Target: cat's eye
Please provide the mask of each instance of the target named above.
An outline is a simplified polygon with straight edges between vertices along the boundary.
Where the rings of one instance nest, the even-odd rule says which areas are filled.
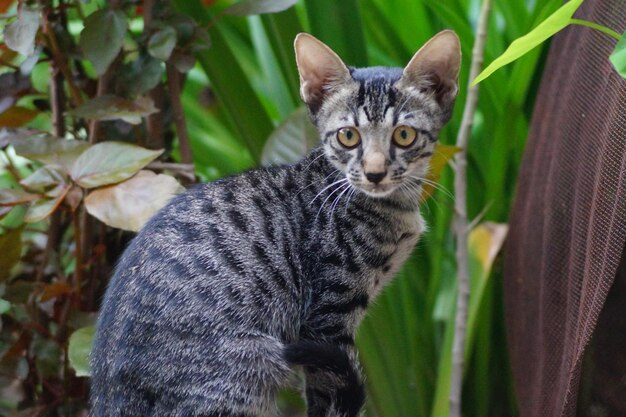
[[[350,127],[345,127],[340,129],[337,133],[337,138],[340,144],[346,148],[350,149],[354,148],[360,144],[361,140],[360,134],[356,128]]]
[[[409,126],[399,126],[394,130],[392,138],[394,143],[398,146],[404,148],[411,146],[415,141],[417,137],[417,131],[413,128]]]

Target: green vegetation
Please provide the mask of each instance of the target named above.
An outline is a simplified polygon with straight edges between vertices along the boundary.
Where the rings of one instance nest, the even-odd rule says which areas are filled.
[[[113,264],[133,233],[156,207],[146,203],[146,194],[162,201],[196,179],[212,180],[265,163],[295,160],[316,142],[298,96],[299,85],[292,45],[297,32],[308,31],[332,47],[349,65],[403,66],[425,41],[441,29],[453,28],[461,38],[464,60],[456,112],[439,140],[453,146],[465,99],[479,0],[242,0],[152,0],[80,1],[74,0],[0,1],[0,26],[4,26],[0,55],[0,245],[0,388],[0,415],[76,415],[86,407],[88,347],[98,306]],[[545,50],[540,45],[483,81],[469,149],[468,192],[469,217],[478,224],[470,235],[471,288],[463,409],[467,416],[514,416],[516,412],[508,366],[503,318],[501,265],[496,255],[501,246],[541,71]],[[393,284],[378,299],[359,330],[358,343],[368,385],[367,416],[376,417],[447,416],[456,289],[450,170],[446,168],[423,212],[431,228]],[[495,0],[488,30],[484,61],[492,62],[511,42],[530,31],[562,5],[561,0]],[[612,58],[616,68],[624,69],[624,39]],[[285,397],[286,408],[298,410],[298,404]]]

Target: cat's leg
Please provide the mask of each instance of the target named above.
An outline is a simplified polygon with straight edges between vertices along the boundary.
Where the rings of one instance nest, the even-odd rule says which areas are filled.
[[[290,364],[304,366],[306,381],[306,393],[308,413],[308,417],[357,417],[365,399],[364,388],[355,348],[351,345],[323,342],[302,341],[286,347],[286,358]]]

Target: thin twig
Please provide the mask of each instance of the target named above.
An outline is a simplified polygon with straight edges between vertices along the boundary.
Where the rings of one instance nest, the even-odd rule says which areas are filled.
[[[169,63],[166,65],[167,79],[169,92],[174,120],[178,137],[182,162],[188,164],[193,162],[192,152],[189,143],[189,138],[184,113],[181,100],[181,79],[180,74],[173,64]]]
[[[450,393],[450,417],[461,417],[461,397],[464,366],[464,353],[470,288],[469,281],[468,231],[467,204],[466,198],[467,184],[467,148],[470,136],[478,98],[478,85],[469,88],[456,145],[462,150],[455,156],[455,215],[454,226],[457,243],[456,253],[458,276],[458,293],[455,323],[455,333],[452,351],[452,363]],[[468,85],[478,74],[482,66],[487,27],[490,10],[490,0],[483,0],[482,6],[478,23],[475,42],[472,52],[472,60]]]

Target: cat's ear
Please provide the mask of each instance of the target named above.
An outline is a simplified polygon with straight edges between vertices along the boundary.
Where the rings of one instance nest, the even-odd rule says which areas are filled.
[[[301,33],[296,36],[294,44],[297,65],[300,77],[301,86],[300,91],[301,96],[305,103],[314,111],[318,109],[325,95],[330,92],[339,84],[346,81],[350,78],[350,71],[337,54],[326,45],[311,35],[305,33]]]
[[[402,84],[414,86],[423,91],[433,94],[444,112],[450,112],[458,91],[458,78],[461,61],[461,48],[458,36],[452,30],[444,30],[433,37],[420,48],[403,70]]]

